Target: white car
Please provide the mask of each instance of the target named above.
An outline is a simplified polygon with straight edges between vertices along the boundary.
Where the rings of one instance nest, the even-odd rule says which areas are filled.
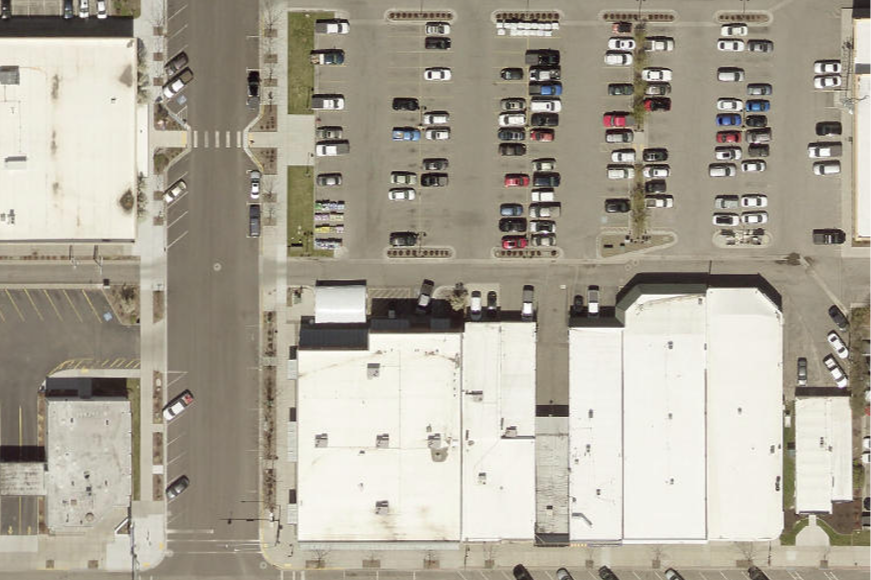
[[[715,226],[729,226],[731,227],[739,225],[740,221],[738,214],[728,213],[714,213],[712,221]]]
[[[608,42],[608,49],[616,51],[629,51],[634,50],[636,43],[634,39],[627,37],[611,37]]]
[[[96,4],[97,14],[97,19],[103,19],[107,18],[107,0],[97,0]]]
[[[389,190],[388,199],[392,201],[413,201],[416,197],[416,191],[412,188],[393,188]]]
[[[651,196],[646,196],[645,201],[645,206],[648,208],[669,208],[673,207],[673,196],[669,195],[653,195]]]
[[[717,102],[717,110],[722,111],[733,111],[738,112],[742,111],[744,107],[744,103],[741,99],[731,98],[720,98]]]
[[[646,178],[665,178],[669,177],[670,173],[670,169],[668,165],[648,165],[643,168],[643,176]]]
[[[163,410],[163,416],[166,422],[170,422],[184,412],[188,406],[192,405],[194,398],[189,390],[185,390],[175,398],[171,400]]]
[[[636,159],[636,154],[635,150],[629,149],[623,149],[619,150],[616,150],[611,153],[611,161],[615,163],[634,163]]]
[[[842,71],[842,67],[840,61],[828,60],[822,60],[814,62],[814,73],[818,75],[835,74],[840,74]]]
[[[748,194],[741,197],[741,208],[758,208],[767,207],[767,196],[759,194]]]
[[[428,35],[448,35],[451,31],[451,27],[449,23],[443,22],[430,22],[425,25],[425,33]]]
[[[644,45],[646,50],[650,52],[669,51],[674,50],[675,43],[673,38],[671,37],[652,36],[645,39]]]
[[[814,86],[816,89],[837,88],[842,85],[842,78],[838,75],[826,75],[824,76],[816,76],[814,79]]]
[[[164,196],[164,202],[168,205],[177,199],[186,192],[187,188],[186,182],[182,179],[180,179],[171,187],[165,191]]]
[[[423,114],[423,125],[432,125],[447,124],[450,118],[449,113],[445,111],[434,111]]]
[[[642,70],[642,78],[648,82],[668,82],[672,80],[672,70],[665,68],[646,68]]]
[[[444,127],[446,128],[428,129],[425,132],[425,138],[429,140],[446,140],[450,139],[450,128]]]
[[[726,24],[721,26],[721,36],[728,37],[743,37],[748,35],[748,25],[741,23],[733,23],[731,24]]]
[[[743,40],[731,39],[720,39],[717,43],[717,49],[721,51],[734,52],[740,52],[745,50],[745,44]]]
[[[541,158],[533,161],[533,171],[553,171],[556,167],[556,160],[552,158]]]
[[[735,164],[728,164],[719,163],[715,164],[709,164],[709,177],[729,177],[734,176],[738,173]]]
[[[504,127],[521,127],[526,125],[526,115],[522,113],[503,113],[499,115],[499,126]]]
[[[522,301],[521,318],[528,321],[533,319],[534,315],[534,287],[531,285],[524,285],[522,293]]]
[[[611,66],[630,66],[633,62],[633,58],[632,54],[625,52],[607,52],[604,57],[604,64]]]
[[[743,172],[761,172],[765,171],[767,166],[765,161],[759,160],[749,160],[742,162],[741,167]]]
[[[847,359],[849,355],[849,351],[845,344],[836,331],[830,331],[827,336],[828,342],[839,358],[843,359]]]
[[[561,111],[561,103],[560,99],[533,99],[530,105],[530,112],[540,112],[557,113]]]
[[[837,387],[842,388],[846,388],[848,384],[848,379],[843,370],[835,359],[833,355],[828,355],[823,358],[823,362],[826,367],[835,381]]]
[[[634,168],[630,167],[609,167],[607,170],[608,179],[630,179],[634,178],[635,174]]]
[[[397,171],[391,173],[390,182],[393,184],[409,185],[413,185],[417,183],[417,175],[411,172]]]
[[[726,67],[722,67],[718,69],[717,77],[720,82],[743,82],[745,77],[744,70],[739,68]]]
[[[192,80],[194,75],[189,68],[185,68],[177,75],[164,85],[162,89],[162,95],[167,101],[176,97]]]
[[[840,173],[840,161],[824,161],[822,162],[815,162],[813,165],[813,173],[818,176],[835,175]]]
[[[742,151],[740,147],[715,147],[715,160],[721,161],[740,160],[742,157]]]
[[[424,80],[431,81],[449,81],[451,78],[451,69],[444,67],[434,67],[425,69],[423,76]]]
[[[258,170],[250,170],[249,173],[250,190],[249,193],[251,199],[255,200],[259,199],[260,192],[261,178],[261,172]]]
[[[808,146],[808,158],[826,158],[837,157],[841,155],[842,149],[840,142],[835,143],[813,143]]]
[[[88,18],[90,14],[89,13],[89,0],[80,0],[79,5],[79,18]]]
[[[746,225],[759,225],[767,223],[768,219],[768,212],[760,211],[758,212],[745,212],[741,214],[741,222]]]

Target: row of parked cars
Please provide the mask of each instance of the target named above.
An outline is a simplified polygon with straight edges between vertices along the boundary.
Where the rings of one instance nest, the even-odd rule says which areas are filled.
[[[831,60],[822,60],[814,62],[814,75],[813,84],[815,89],[832,89],[842,87],[842,77],[841,79],[842,66],[840,60]]]
[[[832,330],[827,335],[827,340],[835,355],[830,354],[821,359],[824,365],[831,375],[837,387],[842,389],[848,386],[848,378],[838,360],[847,361],[849,357],[849,348],[836,330]],[[843,313],[836,305],[831,305],[828,311],[830,317],[840,331],[845,332],[849,331],[849,321]],[[806,357],[799,357],[797,361],[797,386],[802,387],[807,386],[808,376],[808,366]]]

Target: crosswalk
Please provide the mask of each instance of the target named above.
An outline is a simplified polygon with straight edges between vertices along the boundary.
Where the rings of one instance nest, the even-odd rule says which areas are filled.
[[[194,130],[192,137],[192,142],[193,148],[242,148],[242,131],[235,131],[235,138],[232,131],[222,131],[218,130],[210,131],[204,131]]]

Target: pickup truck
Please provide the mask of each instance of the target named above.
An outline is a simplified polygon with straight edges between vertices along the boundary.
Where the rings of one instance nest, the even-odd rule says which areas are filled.
[[[558,96],[562,94],[562,85],[558,82],[547,82],[543,83],[529,83],[529,95],[552,96]]]
[[[553,202],[555,198],[554,189],[550,188],[543,188],[539,189],[533,189],[531,193],[531,201],[535,203],[542,202]]]
[[[662,37],[652,36],[645,39],[644,44],[645,50],[653,52],[660,51],[672,51],[674,48],[674,39],[670,37]]]
[[[310,52],[310,61],[312,64],[323,65],[343,65],[345,60],[344,51],[340,49],[329,49],[325,50],[315,50]]]
[[[529,217],[534,218],[547,218],[558,217],[561,212],[561,205],[557,202],[550,202],[546,203],[534,203],[529,205]]]
[[[808,156],[811,158],[824,158],[839,157],[842,152],[842,147],[840,142],[820,142],[816,143],[811,143],[808,147]]]
[[[813,243],[819,245],[839,245],[844,243],[846,238],[845,234],[842,230],[836,229],[814,229],[812,235]]]
[[[333,34],[347,34],[350,28],[348,20],[336,19],[331,19],[329,20],[316,20],[314,29],[316,33]]]
[[[560,65],[560,55],[559,51],[552,49],[544,49],[542,50],[528,50],[525,55],[525,63],[528,65]]]
[[[316,144],[315,150],[316,156],[320,157],[331,156],[336,156],[350,153],[350,143],[346,140],[341,141],[323,141]]]
[[[553,81],[560,80],[561,76],[560,69],[559,67],[544,67],[535,66],[530,67],[529,76],[530,81]]]
[[[315,110],[340,110],[344,109],[344,97],[341,95],[333,95],[319,94],[312,96],[311,104],[311,108]]]

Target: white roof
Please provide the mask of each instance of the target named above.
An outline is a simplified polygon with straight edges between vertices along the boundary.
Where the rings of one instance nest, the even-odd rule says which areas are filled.
[[[692,541],[705,539],[705,341],[706,308],[698,294],[677,296],[643,296],[626,311],[623,354],[624,374],[623,430],[624,434],[624,539],[628,541]]]
[[[707,540],[766,539],[777,536],[782,528],[782,494],[774,488],[782,467],[780,414],[782,375],[782,317],[777,307],[755,288],[710,288],[705,294],[642,295],[626,309],[623,328],[574,327],[569,330],[570,365],[571,541],[621,540],[625,543],[674,542],[699,542]],[[734,474],[745,470],[755,475],[736,481]]]
[[[623,519],[622,407],[623,401],[622,328],[569,328],[570,389],[569,393],[570,471],[570,540],[575,541],[618,540],[623,537],[622,523]]]
[[[136,210],[124,211],[119,201],[128,190],[135,199],[137,187],[135,123],[137,79],[136,40],[127,38],[0,38],[1,66],[18,68],[18,83],[0,85],[0,241],[21,240],[133,240],[136,235]]]
[[[795,405],[796,443],[796,513],[816,512],[831,513],[833,501],[852,501],[852,458],[851,415],[848,397],[811,397],[797,399]]]
[[[779,536],[783,528],[782,487],[775,484],[782,474],[782,385],[783,321],[780,311],[757,289],[709,289],[707,296],[708,326],[707,334],[708,348],[707,430],[708,539],[734,541],[771,539]],[[736,472],[752,476],[735,477]]]
[[[462,494],[462,540],[533,539],[535,523],[535,433],[536,324],[518,323],[475,323],[466,325],[463,340],[463,408],[464,452]]]
[[[365,284],[354,284],[352,285],[318,285],[315,289],[315,323],[366,323],[366,303],[367,297]]]

